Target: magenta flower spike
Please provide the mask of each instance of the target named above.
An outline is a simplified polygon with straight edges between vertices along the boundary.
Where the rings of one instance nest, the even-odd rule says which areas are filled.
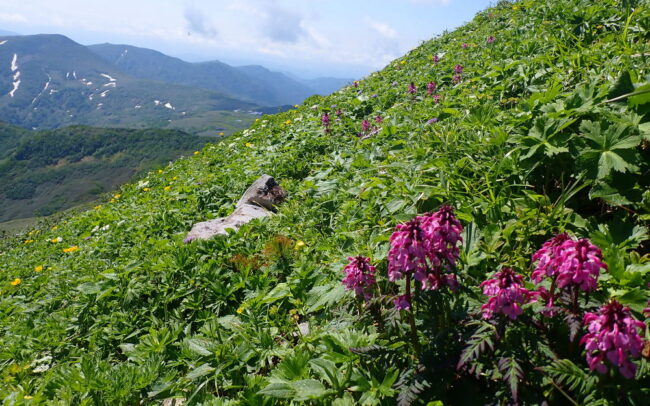
[[[410,310],[411,306],[410,301],[408,297],[408,295],[399,295],[401,296],[396,296],[393,300],[394,305],[397,310]]]
[[[538,284],[546,277],[553,279],[559,288],[569,288],[576,285],[583,291],[592,291],[597,289],[597,283],[601,269],[608,269],[607,265],[603,263],[601,250],[587,239],[573,240],[566,234],[560,234],[547,241],[533,256],[533,261],[538,261],[537,265],[531,276],[533,281]]]
[[[362,122],[361,127],[362,125],[362,131],[363,133],[367,133],[369,131],[370,127],[370,123],[369,121],[364,119]]]
[[[347,290],[354,290],[357,297],[362,297],[366,300],[369,300],[372,296],[372,287],[376,284],[375,273],[375,267],[370,264],[370,259],[362,256],[355,257],[349,257],[348,260],[350,261],[344,269],[345,276],[342,282],[345,286]]]
[[[377,115],[374,119],[377,124],[381,124],[383,121],[383,117],[381,115]]]
[[[413,82],[410,82],[408,88],[407,92],[410,94],[415,94],[417,90],[417,89]]]
[[[324,112],[321,118],[322,125],[327,128],[330,124],[330,117],[328,113],[329,112]]]
[[[643,332],[645,327],[644,323],[634,319],[631,314],[630,310],[614,300],[600,308],[598,313],[586,313],[583,322],[588,327],[588,333],[583,336],[580,343],[585,346],[586,354],[586,359],[590,369],[606,374],[608,368],[605,361],[617,367],[619,371],[625,378],[630,379],[634,377],[637,367],[630,359],[639,357],[644,344],[638,331]]]
[[[432,60],[436,65],[438,63],[440,59],[438,55],[436,54],[437,55],[433,55]]]
[[[463,43],[462,46],[463,50],[464,49],[468,48],[469,45],[467,43]]]
[[[440,94],[435,94],[433,95],[434,103],[439,103],[441,98]]]
[[[462,74],[464,69],[464,67],[462,65],[458,64],[454,66],[454,73],[458,74]]]
[[[495,42],[496,40],[497,39],[493,36],[488,36],[486,40],[487,44],[491,44]]]
[[[496,273],[493,278],[485,281],[480,285],[483,289],[484,294],[490,296],[488,302],[482,306],[483,319],[487,319],[491,318],[497,313],[503,314],[514,320],[523,313],[521,306],[535,300],[537,293],[529,291],[523,287],[523,276],[514,272],[511,268],[503,268],[501,271]]]
[[[458,243],[462,241],[461,235],[462,227],[460,223],[453,214],[453,209],[449,206],[444,206],[435,213],[418,216],[403,224],[399,224],[390,238],[391,247],[388,256],[388,276],[390,281],[396,281],[407,275],[412,275],[414,279],[421,283],[422,290],[436,290],[446,286],[454,291],[458,285],[455,275],[445,272],[453,269],[459,254]]]
[[[427,94],[431,96],[436,89],[436,83],[434,82],[429,82],[427,85]]]

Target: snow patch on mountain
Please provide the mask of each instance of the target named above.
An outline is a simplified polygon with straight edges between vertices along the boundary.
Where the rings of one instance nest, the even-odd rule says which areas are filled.
[[[34,104],[37,100],[49,87],[51,81],[51,77],[48,73],[48,80],[45,84],[44,87],[40,93],[32,100],[31,104]]]
[[[103,73],[100,74],[100,76],[107,78],[110,82],[114,82],[117,80],[115,79],[111,76],[107,74]]]
[[[18,57],[16,53],[14,53],[13,58],[11,64],[11,68],[13,75],[13,87],[11,91],[9,92],[9,96],[13,98],[15,93],[18,89],[20,85],[21,81],[19,78],[20,76],[20,71],[18,71],[18,66],[17,59]]]
[[[103,85],[105,87],[111,87],[115,88],[116,86],[116,82],[110,82]]]
[[[173,109],[171,110],[176,109],[171,105],[172,104],[168,102],[164,104],[164,108],[165,107],[169,109]]]

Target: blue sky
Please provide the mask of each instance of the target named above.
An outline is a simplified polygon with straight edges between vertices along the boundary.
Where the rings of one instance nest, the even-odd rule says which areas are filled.
[[[306,77],[321,76],[360,77],[380,68],[390,61],[444,30],[454,28],[470,20],[474,14],[492,4],[492,0],[124,0],[99,1],[94,0],[0,0],[0,29],[26,34],[45,33],[61,33],[82,44],[105,43],[120,43],[151,48],[190,61],[220,60],[235,65],[254,63]]]

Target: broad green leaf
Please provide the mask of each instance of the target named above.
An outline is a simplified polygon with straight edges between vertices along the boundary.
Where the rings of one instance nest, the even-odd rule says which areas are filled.
[[[272,383],[263,389],[258,392],[258,394],[270,397],[277,398],[284,398],[282,399],[292,398],[296,395],[296,391],[293,386],[289,383]]]
[[[216,370],[215,369],[215,368],[207,364],[203,364],[190,371],[185,377],[186,379],[191,380],[207,375]]]

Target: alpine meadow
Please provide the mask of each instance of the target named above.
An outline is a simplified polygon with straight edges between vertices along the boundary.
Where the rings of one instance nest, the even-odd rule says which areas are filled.
[[[102,198],[94,208],[45,221],[17,236],[0,239],[0,398],[5,405],[543,405],[648,405],[650,387],[650,0],[500,0],[460,28],[431,39],[374,73],[326,96],[313,96],[289,111],[257,117],[250,127],[148,173]],[[246,189],[263,174],[271,175],[287,193],[277,212],[207,240],[185,238],[195,223],[229,215]]]

